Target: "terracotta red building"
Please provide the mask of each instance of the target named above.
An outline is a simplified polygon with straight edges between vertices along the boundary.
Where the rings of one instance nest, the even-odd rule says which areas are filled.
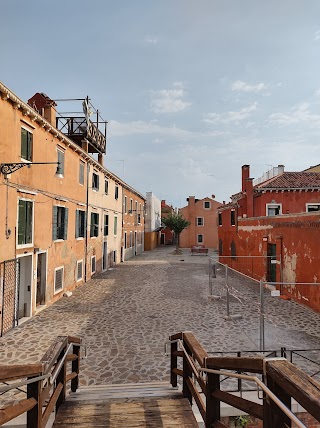
[[[169,245],[173,244],[174,236],[174,235],[173,231],[168,228],[166,228],[161,230],[160,244],[163,245]],[[170,205],[167,204],[165,200],[161,200],[161,218],[165,218],[174,213],[174,208]]]
[[[191,223],[180,235],[180,247],[185,248],[202,245],[207,248],[216,249],[218,248],[218,238],[217,215],[217,208],[222,204],[214,199],[214,194],[211,198],[207,197],[203,199],[197,199],[193,196],[187,197],[188,205],[180,209],[179,211],[182,216]]]
[[[320,172],[285,172],[283,166],[276,167],[269,178],[265,177],[254,182],[250,175],[250,166],[245,164],[242,168],[242,190],[231,197],[231,202],[218,207],[219,241],[219,254],[221,262],[227,262],[235,268],[257,279],[286,284],[282,290],[297,300],[315,309],[320,310],[320,286],[300,285],[296,283],[320,283],[320,252],[319,247],[320,225]],[[244,264],[244,258],[239,256],[262,256],[261,260],[256,257],[250,266]]]

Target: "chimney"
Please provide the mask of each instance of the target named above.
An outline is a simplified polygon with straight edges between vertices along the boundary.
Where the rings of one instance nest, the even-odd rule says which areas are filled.
[[[247,209],[246,211],[247,217],[253,217],[253,178],[247,178],[246,181],[246,197]]]
[[[246,181],[250,176],[250,165],[243,165],[242,168],[242,192],[246,192]]]
[[[285,166],[283,165],[278,165],[278,174],[280,174],[284,172],[284,170]]]
[[[47,120],[53,127],[56,127],[56,112],[55,108],[57,105],[54,101],[49,98],[45,93],[36,93],[33,97],[28,100],[28,104]]]

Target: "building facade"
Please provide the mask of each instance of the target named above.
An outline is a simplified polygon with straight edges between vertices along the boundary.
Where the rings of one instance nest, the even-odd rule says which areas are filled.
[[[144,248],[146,251],[150,251],[156,248],[160,243],[160,231],[162,230],[161,215],[161,201],[151,192],[146,192],[146,203],[145,226],[145,237]]]
[[[104,136],[86,117],[73,139],[73,127],[79,120],[70,117],[64,130],[57,127],[55,103],[44,94],[38,94],[29,100],[30,105],[22,101],[0,82],[0,182],[0,199],[2,203],[0,209],[0,305],[3,309],[0,315],[0,335],[14,326],[23,318],[31,316],[40,309],[61,298],[63,294],[90,279],[92,275],[120,262],[122,249],[122,204],[123,188],[131,187],[102,166],[106,143]],[[92,153],[98,153],[98,161],[93,158]]]
[[[139,193],[128,187],[123,187],[123,256],[124,260],[127,260],[138,254],[142,253],[144,250],[144,235],[145,213],[145,198]]]
[[[312,283],[320,283],[320,253],[318,249],[318,240],[320,224],[320,172],[285,172],[282,165],[274,176],[264,181],[259,180],[255,186],[250,174],[250,166],[245,164],[242,168],[242,191],[231,197],[232,202],[218,207],[219,239],[219,258],[221,262],[227,263],[234,268],[254,278],[270,282],[283,283],[281,290],[298,301],[309,306],[314,309],[320,310],[320,286],[312,286]],[[250,264],[243,264],[247,257],[251,260]]]
[[[211,198],[207,197],[203,199],[197,199],[193,196],[187,197],[188,205],[180,209],[179,212],[184,218],[190,222],[190,226],[181,232],[180,236],[180,247],[184,248],[188,248],[201,245],[207,247],[205,248],[217,249],[218,245],[217,209],[222,204],[214,199],[214,194]]]
[[[168,228],[166,226],[165,228],[161,230],[160,241],[160,245],[172,245],[174,241],[174,232]],[[165,200],[161,200],[161,218],[166,218],[169,216],[174,214],[174,208],[170,205],[167,204]]]

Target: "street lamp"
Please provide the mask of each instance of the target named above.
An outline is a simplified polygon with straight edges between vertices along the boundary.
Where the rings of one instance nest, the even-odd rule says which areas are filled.
[[[1,173],[6,176],[26,166],[29,167],[32,165],[55,164],[57,165],[57,173],[59,172],[60,164],[60,162],[21,162],[19,163],[1,163],[0,166],[0,173]]]

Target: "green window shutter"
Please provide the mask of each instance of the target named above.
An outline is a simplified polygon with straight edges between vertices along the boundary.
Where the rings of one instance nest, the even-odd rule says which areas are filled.
[[[18,220],[18,244],[21,245],[25,243],[26,220],[26,201],[20,200],[19,199]]]
[[[31,201],[27,201],[26,204],[26,235],[25,240],[26,238],[26,243],[32,243],[32,238],[33,238],[32,234],[33,224],[32,225],[33,218],[33,204]]]
[[[75,230],[75,237],[78,238],[79,236],[80,223],[79,220],[79,210],[76,210],[76,215]]]
[[[97,190],[99,190],[99,175],[97,175]]]
[[[28,153],[27,154],[28,139],[28,135],[26,129],[22,128],[21,129],[21,158],[26,159],[27,159]]]
[[[26,158],[30,161],[32,161],[32,154],[33,138],[33,134],[28,132],[28,139],[27,154],[28,158]]]
[[[94,235],[94,213],[91,213],[91,215],[90,220],[91,218],[90,225],[90,237],[93,237]]]
[[[64,211],[64,224],[63,231],[64,231],[63,235],[63,239],[65,240],[67,239],[68,223],[68,208],[65,208]]]
[[[52,236],[53,240],[57,240],[57,220],[58,208],[57,206],[53,206],[53,212],[52,229]]]

